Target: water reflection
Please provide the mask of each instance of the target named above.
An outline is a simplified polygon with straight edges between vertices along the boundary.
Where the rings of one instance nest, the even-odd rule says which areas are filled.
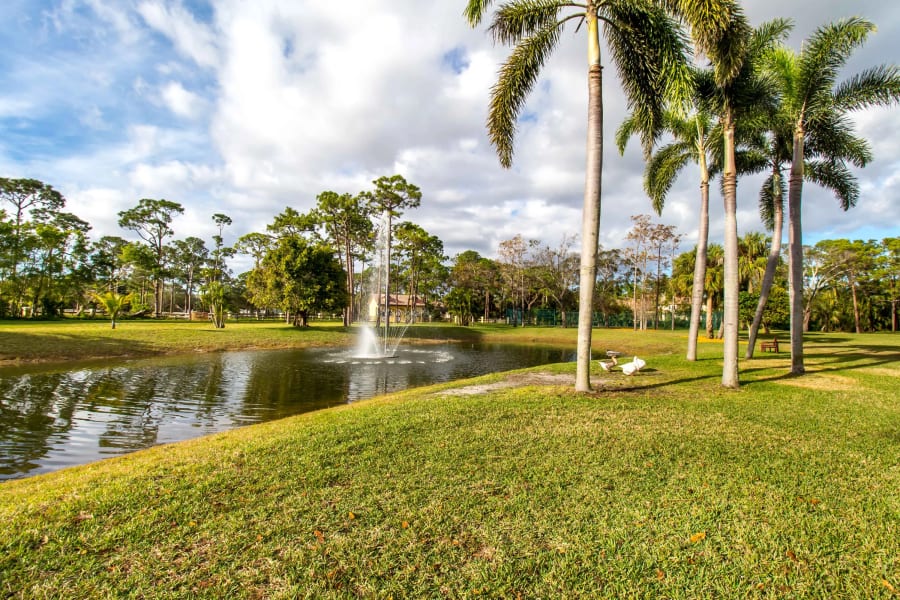
[[[117,364],[84,364],[68,370],[32,368],[0,368],[0,480],[48,471],[168,442],[176,441],[305,412],[403,389],[482,374],[573,359],[571,353],[553,349],[503,345],[466,344],[403,348],[394,359],[353,359],[348,353],[322,349],[295,351],[247,351],[125,362]]]

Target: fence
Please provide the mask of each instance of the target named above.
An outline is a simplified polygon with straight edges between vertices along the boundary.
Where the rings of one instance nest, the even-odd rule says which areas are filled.
[[[552,309],[535,309],[523,312],[517,309],[506,309],[506,323],[516,326],[563,327],[563,312]],[[606,314],[595,312],[592,316],[592,326],[608,328],[632,328],[634,324],[634,316],[630,310],[616,314]],[[658,326],[651,317],[646,325],[649,330],[655,328],[663,330],[672,329],[672,320],[664,318],[660,319]],[[578,309],[564,312],[566,327],[577,327],[578,321]],[[675,329],[689,330],[689,318],[676,316],[675,321]],[[723,312],[713,312],[713,329],[718,330],[721,325]],[[706,314],[701,312],[700,329],[704,330],[706,326]]]

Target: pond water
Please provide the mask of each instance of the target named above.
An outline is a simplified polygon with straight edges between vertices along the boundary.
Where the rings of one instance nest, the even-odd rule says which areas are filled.
[[[367,398],[378,394],[500,371],[574,360],[573,352],[543,347],[468,343],[402,347],[395,359],[354,359],[344,350],[324,349],[231,352],[127,361],[68,364],[63,367],[0,368],[0,480],[36,474],[125,453],[163,443],[177,441]]]

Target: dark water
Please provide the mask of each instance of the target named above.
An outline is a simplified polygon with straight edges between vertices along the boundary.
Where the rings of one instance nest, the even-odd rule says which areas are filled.
[[[435,346],[402,347],[395,359],[370,360],[349,358],[345,352],[329,349],[229,352],[120,362],[86,363],[58,368],[0,368],[0,480],[46,472],[168,442],[177,441],[367,398],[381,393],[530,366],[573,360],[572,352],[542,347],[466,343]]]

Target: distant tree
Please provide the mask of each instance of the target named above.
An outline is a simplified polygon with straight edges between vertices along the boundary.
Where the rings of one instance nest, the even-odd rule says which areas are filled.
[[[361,197],[367,202],[372,209],[374,214],[382,220],[385,247],[381,249],[384,253],[383,259],[377,262],[384,266],[383,279],[383,285],[379,285],[379,289],[383,289],[384,297],[389,297],[391,293],[391,283],[390,279],[391,265],[391,249],[393,220],[402,216],[404,210],[418,207],[420,203],[422,194],[419,188],[413,184],[409,183],[400,175],[383,176],[373,181],[375,188],[373,192],[364,192]],[[385,310],[384,328],[389,327],[390,311]]]
[[[65,198],[50,185],[34,179],[18,179],[0,178],[0,199],[11,207],[12,237],[9,247],[10,252],[8,284],[11,289],[11,313],[18,315],[26,288],[19,282],[19,272],[25,256],[26,245],[24,234],[27,229],[26,222],[26,212],[43,209],[45,215],[57,211],[65,206]]]
[[[225,328],[225,318],[227,307],[227,288],[222,282],[214,280],[208,282],[203,288],[201,299],[208,307],[215,328],[220,329]]]
[[[348,306],[343,311],[344,326],[349,326],[354,318],[353,311],[355,293],[354,266],[355,260],[370,241],[373,228],[371,220],[371,206],[366,203],[364,195],[338,194],[332,191],[323,191],[317,198],[317,205],[314,212],[316,220],[320,222],[325,231],[327,240],[338,250],[341,264],[347,275]]]
[[[68,259],[76,249],[87,245],[87,233],[90,229],[90,225],[73,214],[57,212],[42,215],[43,219],[34,226],[33,269],[31,280],[31,314],[38,314],[38,306],[42,305],[42,313],[46,316],[52,316],[58,313],[64,303],[60,295],[55,293],[54,284],[58,279],[62,279],[67,263],[73,267]]]
[[[395,229],[396,247],[402,276],[405,280],[405,287],[408,297],[408,306],[409,314],[413,314],[414,301],[421,299],[422,281],[426,278],[427,273],[445,260],[443,242],[437,237],[430,234],[418,225],[410,222],[401,222]]]
[[[267,225],[267,230],[273,234],[277,238],[293,236],[300,236],[314,232],[316,225],[316,220],[313,214],[309,213],[301,213],[290,207],[286,207],[283,212],[275,216],[273,223]]]
[[[573,236],[564,235],[558,247],[554,248],[547,246],[541,247],[535,251],[534,256],[535,273],[540,292],[553,300],[561,315],[561,323],[563,327],[567,326],[567,310],[576,305],[575,291],[578,283],[580,258],[577,253],[572,250],[575,240]]]
[[[125,239],[115,236],[103,236],[98,240],[92,243],[90,247],[89,264],[93,281],[108,291],[118,291],[120,281],[125,275],[125,262],[122,255],[123,249],[128,243]]]
[[[676,227],[671,225],[657,224],[651,228],[649,241],[651,253],[656,263],[655,288],[654,313],[654,329],[658,329],[660,314],[659,308],[662,285],[662,269],[668,267],[668,256],[664,254],[670,246],[677,246],[677,241],[680,236],[676,233]]]
[[[803,290],[804,304],[803,327],[804,331],[808,331],[819,296],[829,288],[834,289],[833,283],[840,275],[840,264],[830,260],[827,247],[827,241],[824,245],[821,241],[815,245],[804,247],[804,271]],[[829,330],[833,322],[832,319],[835,307],[831,306],[823,312],[827,313],[821,321],[823,321],[823,330]]]
[[[134,231],[145,242],[152,252],[153,262],[150,266],[151,274],[154,281],[154,316],[159,317],[162,311],[162,283],[165,272],[165,239],[175,234],[171,227],[171,223],[175,215],[184,213],[184,208],[178,203],[162,199],[141,199],[136,207],[118,213],[120,227]]]
[[[770,291],[770,301],[766,304],[761,323],[764,328],[764,332],[768,334],[771,326],[784,327],[789,326],[789,304],[787,292],[782,286],[773,286]],[[741,319],[742,323],[751,323],[755,315],[759,294],[755,292],[746,291],[742,290],[740,294]]]
[[[235,245],[235,249],[237,253],[252,256],[254,261],[254,268],[258,268],[266,252],[270,249],[274,243],[273,237],[267,234],[255,232],[251,232],[240,237]]]
[[[891,307],[890,312],[890,329],[893,333],[898,331],[898,313],[897,306],[900,301],[900,268],[900,237],[884,238],[881,242],[881,254],[877,277],[883,282],[888,291],[887,300]]]
[[[748,232],[739,239],[738,249],[740,286],[742,290],[758,294],[765,273],[767,257],[767,242],[765,234],[758,232]]]
[[[520,233],[512,238],[500,242],[497,253],[503,281],[506,288],[509,292],[509,297],[513,298],[513,306],[521,313],[521,325],[525,326],[525,316],[528,304],[527,297],[532,286],[529,275],[534,274],[531,270],[531,253],[538,247],[540,242],[534,239],[525,240]]]
[[[613,314],[621,311],[620,295],[622,271],[625,267],[625,262],[621,250],[617,249],[606,250],[601,247],[598,253],[597,264],[597,289],[594,295],[595,301],[595,309],[607,318]]]
[[[482,277],[483,259],[477,251],[471,250],[459,254],[454,258],[450,273],[450,282],[451,288],[444,301],[450,314],[454,315],[460,325],[467,326],[472,322],[481,310],[480,304],[483,298],[482,287]]]
[[[218,234],[213,236],[213,240],[215,245],[212,254],[212,270],[210,279],[214,281],[222,281],[222,271],[224,267],[224,259],[234,255],[234,250],[224,246],[223,232],[225,227],[232,225],[232,219],[226,215],[221,213],[216,213],[211,217],[218,229]]]
[[[706,313],[706,334],[708,339],[714,339],[718,336],[714,329],[714,314],[721,305],[724,288],[724,251],[722,246],[717,244],[710,244],[707,249],[707,266],[705,278]]]
[[[126,287],[134,291],[136,295],[136,302],[132,302],[132,310],[143,313],[152,313],[153,309],[152,303],[147,303],[148,287],[148,281],[151,285],[151,291],[154,278],[154,273],[156,262],[156,257],[151,247],[143,243],[129,242],[122,247],[121,257],[126,269],[125,275],[127,279]]]
[[[10,278],[12,272],[14,239],[13,233],[14,229],[14,225],[12,221],[8,219],[5,211],[0,208],[0,317],[6,317],[12,305],[13,287]]]
[[[649,272],[648,264],[652,256],[652,241],[654,233],[654,226],[651,221],[651,215],[633,215],[631,218],[633,225],[626,235],[626,239],[632,244],[626,251],[626,256],[630,259],[632,270],[632,292],[633,326],[634,330],[647,328],[647,315],[645,297],[647,286],[646,282]],[[638,304],[638,294],[640,294],[640,301]]]
[[[859,290],[861,283],[865,282],[873,274],[877,261],[878,250],[874,243],[868,243],[861,240],[853,240],[839,239],[837,240],[824,240],[816,245],[824,251],[827,268],[836,275],[834,280],[841,283],[843,288],[849,291],[852,303],[854,329],[857,334],[862,333],[861,319],[861,300],[859,296]]]
[[[346,305],[345,275],[331,247],[312,243],[299,236],[282,237],[263,259],[259,267],[254,269],[247,278],[248,291],[254,304],[258,306],[279,306],[295,326],[307,327],[310,313],[314,311],[336,311]]]
[[[184,312],[189,315],[193,308],[193,292],[198,280],[200,273],[209,260],[209,252],[203,240],[197,237],[190,236],[182,240],[176,240],[172,242],[173,258],[173,266],[175,271],[181,278],[185,285],[185,295]],[[218,269],[214,267],[212,272],[217,273]]]

